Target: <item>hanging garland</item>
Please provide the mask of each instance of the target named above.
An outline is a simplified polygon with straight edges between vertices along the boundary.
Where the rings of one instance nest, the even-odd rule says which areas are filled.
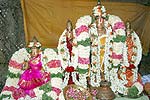
[[[91,25],[92,21],[92,17],[87,15],[87,16],[80,17],[77,21],[75,30],[77,42],[78,56],[78,66],[77,70],[79,74],[79,83],[76,79],[75,82],[75,83],[79,85],[85,87],[83,88],[87,88],[87,80],[89,67],[90,61],[90,47],[91,43],[89,31],[89,26]]]

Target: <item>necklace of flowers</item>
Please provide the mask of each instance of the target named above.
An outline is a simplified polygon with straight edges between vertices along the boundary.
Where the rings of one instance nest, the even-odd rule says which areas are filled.
[[[90,83],[93,87],[97,87],[100,86],[101,77],[100,74],[100,60],[98,59],[99,57],[99,48],[98,43],[99,39],[98,41],[98,35],[96,25],[96,23],[93,23],[91,26],[90,30],[91,38],[91,43],[92,41],[91,48],[91,61],[90,76]]]
[[[58,48],[58,56],[61,62],[61,64],[63,71],[65,71],[64,79],[63,84],[63,89],[66,85],[67,86],[69,78],[70,72],[72,72],[72,74],[76,72],[73,72],[76,70],[78,63],[78,51],[76,47],[77,46],[73,46],[72,50],[71,61],[70,60],[70,56],[69,51],[67,47],[66,34],[67,30],[64,30],[64,31],[61,36],[60,36],[58,45],[57,50]],[[73,42],[74,43],[76,44],[76,41],[74,37]],[[73,36],[75,36],[75,32],[73,29]],[[68,68],[71,66],[72,66],[72,68]],[[71,78],[75,78],[77,77],[73,77]]]
[[[24,64],[24,61],[28,61],[29,59],[30,54],[27,52],[26,48],[23,48],[19,50],[14,53],[11,58],[9,62],[8,68],[10,68],[8,70],[11,78],[19,78],[19,77],[22,72],[22,68]],[[8,76],[9,78],[9,75]]]
[[[43,59],[44,57],[43,62],[43,63],[45,66],[46,71],[50,73],[51,80],[51,84],[50,84],[52,89],[50,89],[52,90],[47,92],[49,93],[45,93],[47,96],[53,98],[54,100],[58,99],[61,95],[62,89],[61,85],[62,83],[62,78],[63,74],[62,73],[60,60],[59,60],[57,52],[53,49],[49,48],[46,48],[43,53]]]

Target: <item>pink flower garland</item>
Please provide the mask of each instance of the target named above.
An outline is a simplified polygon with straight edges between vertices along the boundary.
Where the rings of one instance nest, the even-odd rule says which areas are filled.
[[[10,60],[9,62],[9,66],[14,68],[21,69],[22,69],[23,65],[23,63],[19,63],[13,60]]]
[[[89,64],[90,62],[89,58],[84,58],[78,57],[78,63],[83,64]]]
[[[85,25],[81,25],[80,27],[75,30],[77,38],[82,32],[88,32],[89,30],[87,26]]]
[[[17,100],[18,99],[22,97],[25,97],[26,95],[25,91],[23,89],[19,88],[15,88],[14,86],[10,86],[9,88],[9,86],[5,86],[2,91],[11,91],[12,93],[13,98]]]
[[[125,26],[123,22],[119,22],[115,23],[113,27],[113,31],[116,31],[117,29],[121,29],[125,30]]]
[[[61,92],[61,90],[60,89],[56,87],[52,87],[52,91],[56,92],[56,93],[58,97]]]
[[[10,86],[9,88],[9,86],[5,86],[2,91],[12,91],[16,89],[14,86]]]
[[[117,54],[113,52],[111,57],[114,59],[122,59],[123,55],[124,54],[118,54],[117,56]]]
[[[50,68],[56,68],[61,66],[61,64],[60,60],[51,60],[51,61],[47,63],[47,66]]]

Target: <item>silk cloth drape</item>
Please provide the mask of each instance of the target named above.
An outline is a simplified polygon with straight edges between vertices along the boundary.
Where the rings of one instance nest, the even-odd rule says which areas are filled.
[[[78,18],[84,15],[87,15],[92,14],[92,10],[95,5],[97,4],[97,0],[21,0],[22,7],[24,19],[24,24],[26,43],[28,43],[31,39],[32,41],[33,36],[36,36],[39,41],[41,42],[44,47],[47,47],[56,48],[58,43],[59,37],[64,30],[66,26],[67,19],[71,19],[75,28],[75,24]],[[119,16],[122,20],[126,22],[127,20],[131,21],[132,25],[132,28],[136,31],[140,38],[142,42],[143,52],[143,54],[147,54],[149,50],[150,46],[150,7],[142,5],[135,3],[115,2],[102,2],[102,5],[104,5],[107,11],[107,13]]]

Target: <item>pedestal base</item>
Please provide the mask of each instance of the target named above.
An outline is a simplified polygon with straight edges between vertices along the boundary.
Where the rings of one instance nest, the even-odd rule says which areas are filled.
[[[124,97],[117,97],[113,100],[149,100],[148,96],[144,95],[140,97],[135,99]]]

